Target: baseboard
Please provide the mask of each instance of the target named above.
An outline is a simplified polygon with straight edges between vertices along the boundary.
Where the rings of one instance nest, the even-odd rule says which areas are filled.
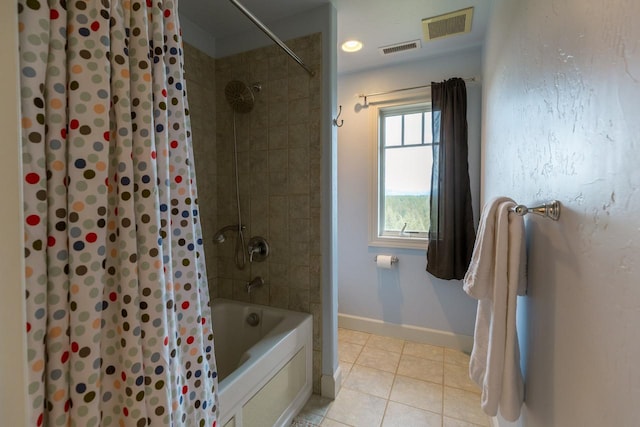
[[[321,395],[331,399],[335,399],[341,387],[342,377],[342,373],[339,364],[333,376],[327,375],[322,375],[321,380]]]
[[[342,328],[355,330],[380,335],[427,344],[442,346],[470,353],[473,346],[473,337],[471,336],[410,325],[388,323],[380,320],[338,313],[338,326]]]

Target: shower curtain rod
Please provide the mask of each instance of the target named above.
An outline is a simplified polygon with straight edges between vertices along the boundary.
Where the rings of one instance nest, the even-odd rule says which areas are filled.
[[[382,92],[373,93],[367,94],[358,94],[358,98],[364,98],[364,103],[367,104],[367,98],[370,97],[383,95],[411,90],[426,88],[430,88],[432,86],[430,85],[424,85],[412,87],[398,89]],[[469,78],[462,79],[466,82],[474,82],[479,81],[479,78],[473,77]]]
[[[256,17],[252,13],[236,0],[228,0],[248,18],[294,60],[312,77],[315,75],[315,72],[308,66],[280,39]]]

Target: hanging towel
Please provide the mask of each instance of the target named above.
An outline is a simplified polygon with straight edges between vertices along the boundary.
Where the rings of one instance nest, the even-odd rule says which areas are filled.
[[[489,201],[483,208],[477,237],[470,265],[464,279],[464,289],[467,294],[478,300],[473,349],[471,354],[469,371],[470,377],[482,390],[481,405],[484,412],[490,416],[496,416],[499,407],[501,415],[508,421],[518,420],[524,395],[524,387],[520,364],[520,356],[516,328],[516,296],[525,294],[526,288],[526,258],[524,244],[524,221],[522,216],[508,213],[516,202],[503,196]]]

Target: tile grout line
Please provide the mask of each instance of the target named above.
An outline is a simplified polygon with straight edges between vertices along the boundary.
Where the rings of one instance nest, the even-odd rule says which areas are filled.
[[[447,386],[445,383],[446,372],[445,371],[447,364],[457,368],[464,368],[464,365],[456,362],[447,363],[446,356],[447,347],[437,346],[442,352],[442,357],[441,361],[442,367],[441,381],[442,391],[442,401],[440,414],[441,418],[441,427],[443,427],[445,422],[444,406],[445,395],[445,391],[447,387],[467,393],[478,394],[478,393],[467,389],[463,386]],[[381,426],[389,408],[389,404],[396,401],[391,400],[391,393],[397,382],[398,376],[402,376],[432,384],[440,385],[440,384],[419,378],[399,374],[400,363],[403,355],[410,356],[405,353],[407,345],[407,340],[401,340],[402,344],[399,352],[391,352],[399,355],[398,362],[393,373],[393,379],[389,391],[385,400],[385,408],[382,417],[381,422]],[[388,372],[371,366],[361,365],[356,363],[373,337],[378,335],[367,333],[366,339],[362,344],[353,342],[350,340],[341,340],[344,342],[361,346],[355,359],[351,364],[352,366],[359,366],[383,372]],[[451,419],[465,422],[473,426],[481,427],[481,426],[467,420],[461,419],[455,416],[450,416]],[[434,361],[429,357],[416,356],[413,356],[419,359]],[[405,404],[410,407],[424,411],[434,413],[425,409]],[[333,421],[337,421],[329,418],[324,414],[321,423],[326,418]],[[368,395],[380,398],[379,396],[364,392],[360,392]],[[376,349],[390,351],[385,348],[370,347]],[[390,337],[379,336],[385,338]],[[350,390],[359,391],[354,389]]]

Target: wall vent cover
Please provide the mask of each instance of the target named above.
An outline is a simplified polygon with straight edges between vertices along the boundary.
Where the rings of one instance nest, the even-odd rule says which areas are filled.
[[[428,18],[422,19],[422,27],[425,41],[430,41],[435,39],[439,39],[454,35],[467,33],[471,31],[471,27],[473,12],[473,7],[467,8],[449,13]]]
[[[379,47],[378,50],[381,55],[387,55],[406,51],[410,50],[421,49],[421,43],[420,39],[415,39],[417,40],[408,41],[386,46]]]

